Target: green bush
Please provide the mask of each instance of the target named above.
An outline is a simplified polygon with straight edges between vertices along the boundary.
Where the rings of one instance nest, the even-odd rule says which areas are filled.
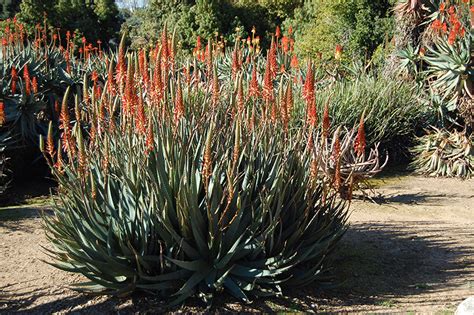
[[[152,0],[146,8],[134,12],[123,25],[123,29],[128,33],[134,48],[144,46],[151,42],[156,42],[159,38],[160,31],[166,22],[170,29],[177,28],[181,46],[188,51],[195,47],[197,36],[204,38],[215,38],[217,33],[218,37],[232,45],[238,36],[246,38],[255,25],[257,35],[262,36],[262,44],[265,48],[270,44],[266,40],[268,34],[274,32],[277,25],[283,21],[282,12],[282,8],[293,8],[298,2],[287,4],[281,7],[275,3],[276,7],[265,2],[235,1],[226,0],[222,1],[210,0],[199,0],[195,1],[177,0],[172,1],[160,0]]]
[[[320,52],[325,60],[334,57],[334,49],[337,44],[342,45],[350,56],[361,57],[370,57],[376,49],[392,36],[394,22],[391,15],[392,1],[388,0],[353,0],[343,1],[321,0],[306,1],[302,8],[297,8],[293,19],[288,19],[285,23],[287,28],[291,25],[295,30],[298,51],[302,54],[316,58]]]
[[[78,33],[79,37],[86,36],[89,42],[95,42],[100,39],[105,45],[112,39],[117,37],[117,33],[120,29],[119,11],[114,1],[110,0],[80,1],[76,0],[23,0],[20,5],[19,19],[23,22],[32,35],[37,24],[43,26],[45,21],[49,24],[59,28],[64,32],[69,31]]]
[[[355,75],[321,87],[316,94],[316,101],[319,107],[319,117],[323,116],[324,105],[328,102],[332,123],[336,126],[343,125],[351,128],[358,123],[359,119],[364,112],[366,117],[365,126],[369,145],[380,142],[382,147],[397,151],[406,148],[414,138],[417,132],[431,123],[432,111],[428,106],[422,106],[420,91],[415,85],[393,77],[389,77],[376,73],[365,73],[358,69]],[[304,105],[300,102],[300,115],[305,115]]]

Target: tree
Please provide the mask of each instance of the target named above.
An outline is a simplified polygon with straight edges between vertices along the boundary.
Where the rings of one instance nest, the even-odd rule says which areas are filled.
[[[0,0],[0,19],[5,19],[13,17],[19,10],[20,0]]]
[[[23,0],[20,6],[20,10],[19,19],[32,29],[37,23],[43,23],[45,17],[48,24],[53,27],[58,27],[64,31],[73,31],[85,35],[89,41],[94,42],[100,39],[105,43],[110,39],[116,36],[120,26],[119,12],[117,7],[113,0]]]
[[[110,38],[114,36],[120,29],[119,12],[118,8],[114,0],[95,0],[94,12],[98,19],[100,26],[101,31],[105,33],[105,38]]]
[[[293,26],[297,37],[297,47],[300,52],[306,55],[315,56],[321,52],[324,58],[332,58],[336,44],[343,45],[348,55],[370,57],[379,46],[384,43],[386,37],[390,37],[393,32],[394,23],[391,11],[393,4],[393,0],[348,0],[344,1],[324,0],[312,0],[305,2],[303,7],[295,10],[295,17],[284,22],[286,27]]]

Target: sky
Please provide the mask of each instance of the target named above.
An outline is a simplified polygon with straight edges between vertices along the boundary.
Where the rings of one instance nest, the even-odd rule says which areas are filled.
[[[144,6],[144,4],[148,1],[146,0],[116,0],[117,5],[120,7],[125,7],[134,6],[139,7]]]

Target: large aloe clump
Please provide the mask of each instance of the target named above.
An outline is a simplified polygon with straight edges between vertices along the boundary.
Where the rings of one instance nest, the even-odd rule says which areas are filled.
[[[176,126],[153,122],[153,140],[141,139],[131,131],[111,133],[103,139],[104,143],[89,153],[82,152],[80,143],[78,164],[66,166],[58,176],[61,192],[61,200],[57,206],[55,218],[45,218],[48,234],[54,245],[53,254],[58,261],[55,265],[64,270],[81,273],[92,281],[77,288],[106,293],[124,294],[139,290],[155,292],[177,303],[193,295],[209,300],[218,291],[225,290],[246,302],[253,296],[281,293],[282,286],[292,285],[299,286],[326,279],[325,257],[329,254],[345,231],[346,207],[331,194],[324,201],[322,186],[312,186],[308,154],[300,143],[286,142],[283,133],[276,133],[268,126],[249,133],[237,122],[228,125],[220,115],[219,119],[182,121]]]
[[[347,202],[338,196],[351,199],[353,185],[381,170],[376,150],[367,155],[364,119],[360,120],[358,131],[332,131],[328,108],[318,124],[313,79],[307,75],[304,91],[309,113],[301,119],[294,111],[294,95],[304,90],[296,81],[297,70],[280,71],[279,60],[270,53],[263,61],[266,65],[262,81],[254,64],[263,56],[251,54],[246,62],[236,49],[231,68],[219,67],[226,55],[210,42],[202,59],[178,60],[173,42],[164,30],[161,43],[150,52],[127,53],[124,46],[120,47],[116,64],[111,64],[106,82],[92,78],[83,92],[68,91],[63,101],[60,118],[61,139],[57,144],[53,137],[53,126],[41,146],[59,184],[59,197],[54,216],[44,218],[47,232],[52,244],[53,264],[59,268],[84,275],[90,282],[78,285],[78,289],[102,293],[127,294],[138,290],[155,292],[174,304],[196,295],[209,302],[217,292],[224,290],[245,302],[255,296],[279,294],[286,287],[327,281],[327,258],[346,230]],[[76,104],[74,112],[69,110],[73,98]]]

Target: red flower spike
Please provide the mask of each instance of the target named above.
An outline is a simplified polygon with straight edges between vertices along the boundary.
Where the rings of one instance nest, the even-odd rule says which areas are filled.
[[[278,40],[281,36],[281,30],[279,26],[276,27],[275,35]]]
[[[275,43],[272,38],[272,41],[269,52],[268,56],[271,73],[271,78],[272,80],[276,77],[278,69],[277,56],[277,52],[276,43]]]
[[[264,83],[262,96],[263,96],[264,101],[269,102],[273,99],[273,85],[272,70],[270,53],[268,53],[266,67],[264,75]]]
[[[137,117],[136,122],[137,126],[137,130],[139,133],[144,135],[146,132],[146,122],[145,111],[143,103],[143,99],[141,95],[138,98],[138,102],[137,107],[138,105],[137,112]]]
[[[50,121],[49,123],[47,136],[46,147],[47,152],[51,158],[53,157],[55,153],[55,149],[53,137],[53,133],[52,122]]]

